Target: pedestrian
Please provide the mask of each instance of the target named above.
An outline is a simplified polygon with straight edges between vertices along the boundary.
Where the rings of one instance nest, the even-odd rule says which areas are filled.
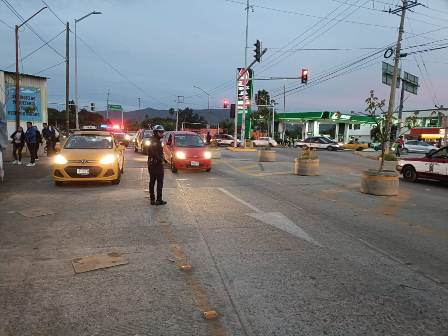
[[[206,144],[209,145],[210,145],[211,141],[211,137],[212,139],[210,132],[207,132],[206,139]]]
[[[399,138],[396,142],[395,155],[398,157],[402,156],[401,155],[401,153],[404,147],[404,141],[403,136],[399,136]]]
[[[167,203],[162,198],[162,193],[164,177],[164,169],[163,162],[164,162],[162,145],[160,140],[163,136],[164,132],[164,128],[160,125],[153,126],[153,136],[151,137],[150,146],[148,150],[148,170],[150,178],[149,185],[150,201],[151,205],[163,205]],[[155,196],[154,189],[157,181],[157,199]]]
[[[53,126],[49,127],[48,127],[47,123],[43,123],[43,126],[42,135],[46,142],[47,154],[47,156],[51,156],[54,154],[55,150],[56,135],[55,130]]]
[[[18,125],[17,130],[9,137],[12,139],[13,149],[13,153],[14,161],[11,163],[20,165],[23,163],[21,162],[22,156],[22,152],[25,142],[25,134],[22,127]]]
[[[38,143],[39,139],[38,134],[39,132],[36,127],[32,125],[32,122],[27,122],[27,130],[25,133],[25,141],[27,145],[28,149],[30,153],[30,162],[26,165],[30,167],[35,166],[35,162],[37,158]]]

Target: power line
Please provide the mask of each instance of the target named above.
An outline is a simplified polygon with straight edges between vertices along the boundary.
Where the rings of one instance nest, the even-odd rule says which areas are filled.
[[[9,24],[5,21],[1,19],[0,20],[1,24],[2,23],[7,27],[13,30],[14,30],[14,27]]]
[[[51,66],[39,71],[34,73],[33,75],[37,75],[38,74],[54,68],[60,65],[65,63],[65,60],[62,61],[56,64]]]
[[[253,7],[271,11],[278,12],[286,14],[297,15],[307,17],[320,19],[332,21],[336,21],[339,23],[343,22],[344,23],[356,24],[360,25],[378,27],[390,29],[396,29],[396,27],[394,26],[388,26],[369,23],[359,21],[347,20],[338,20],[328,19],[324,17],[305,13],[290,10],[286,10],[269,7],[257,5],[251,5],[251,7]],[[233,0],[224,0],[224,1],[232,3],[240,4],[245,5],[245,3],[239,1]],[[348,2],[347,5],[351,5]]]
[[[53,41],[63,34],[66,31],[64,30],[63,30],[47,42],[43,44],[26,55],[20,58],[21,62],[31,56],[35,53],[41,49],[49,43]],[[15,65],[15,61],[14,63],[12,63],[6,67],[3,68],[7,69],[10,68]]]
[[[46,1],[42,0],[41,0],[44,5],[47,6],[47,7],[52,14],[65,26],[66,26],[66,24],[55,12],[48,4]]]
[[[96,56],[105,64],[109,67],[121,77],[124,79],[137,89],[153,100],[153,101],[158,102],[163,105],[168,106],[170,106],[163,102],[162,102],[148,94],[145,90],[132,81],[113,65],[98,53],[97,54],[96,50],[92,47],[83,39],[77,33],[77,38]]]
[[[51,49],[57,54],[64,59],[65,59],[65,56],[60,53],[47,42],[42,36],[38,34],[34,28],[28,23],[25,23],[25,24],[30,30],[32,32],[43,42]],[[25,21],[23,17],[20,14],[8,1],[9,0],[2,0],[2,1],[11,11],[15,16],[19,18],[19,19],[22,23]]]

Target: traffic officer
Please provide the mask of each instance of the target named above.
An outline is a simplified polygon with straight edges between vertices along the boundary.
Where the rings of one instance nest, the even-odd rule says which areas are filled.
[[[151,205],[163,205],[167,203],[162,200],[162,193],[164,176],[163,155],[163,150],[161,142],[164,133],[164,129],[162,125],[157,125],[153,127],[153,135],[150,140],[150,145],[148,151],[148,170],[150,177],[149,185],[149,189]],[[157,198],[155,197],[154,188],[157,181]]]

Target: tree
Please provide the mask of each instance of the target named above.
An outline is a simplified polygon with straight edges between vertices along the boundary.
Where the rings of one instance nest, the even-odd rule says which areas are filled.
[[[225,119],[219,123],[220,127],[221,130],[222,128],[223,133],[228,134],[233,134],[234,132],[234,121],[229,119]]]
[[[90,125],[99,126],[105,123],[105,119],[101,114],[93,112],[90,112],[85,109],[80,110],[78,113],[79,126],[86,126]]]
[[[255,101],[258,108],[257,111],[253,111],[251,114],[251,121],[254,129],[262,130],[265,129],[267,130],[272,109],[271,104],[271,100],[269,92],[265,90],[259,90],[255,97]]]
[[[388,125],[390,121],[387,118],[387,113],[382,109],[385,105],[385,99],[381,100],[375,96],[374,90],[370,90],[370,95],[365,101],[367,106],[365,110],[369,116],[371,116],[374,121],[376,125],[374,133],[374,137],[380,141],[381,145],[381,159],[380,163],[379,172],[382,172],[384,167],[385,149],[386,144],[390,138],[390,129]]]

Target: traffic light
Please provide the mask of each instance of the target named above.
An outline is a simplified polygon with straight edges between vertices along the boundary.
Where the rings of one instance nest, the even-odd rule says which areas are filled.
[[[235,104],[231,104],[230,107],[230,119],[234,119],[235,118],[236,110],[236,106]]]
[[[224,99],[223,104],[223,108],[228,108],[229,104],[229,100],[228,99]]]
[[[255,44],[253,45],[255,46],[254,53],[255,53],[254,57],[257,62],[259,62],[261,61],[262,53],[262,44],[260,40],[257,40]]]
[[[90,109],[92,112],[95,111],[95,103],[91,103],[90,105]]]
[[[308,78],[309,70],[307,69],[302,69],[301,72],[301,83],[307,84],[308,80]]]

